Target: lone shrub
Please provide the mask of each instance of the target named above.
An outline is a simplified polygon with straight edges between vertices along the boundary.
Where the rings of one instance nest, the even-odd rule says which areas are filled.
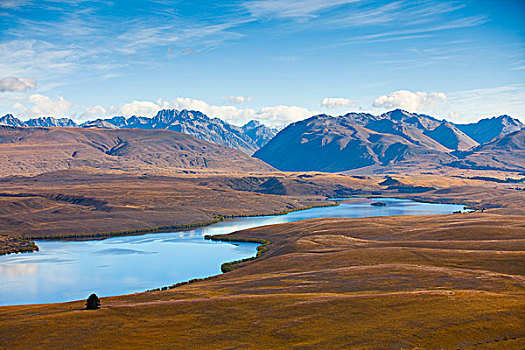
[[[96,294],[92,293],[88,298],[86,302],[86,309],[90,310],[99,309],[100,307],[100,301]]]

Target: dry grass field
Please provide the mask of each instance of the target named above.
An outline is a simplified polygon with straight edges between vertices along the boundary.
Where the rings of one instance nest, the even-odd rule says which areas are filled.
[[[223,238],[230,240],[270,240],[269,250],[256,260],[234,265],[233,271],[202,281],[160,292],[152,292],[102,299],[102,310],[83,311],[83,302],[43,305],[0,307],[0,345],[6,348],[48,349],[65,348],[103,349],[116,347],[130,349],[154,348],[275,349],[286,348],[309,349],[343,348],[380,349],[386,348],[451,349],[523,349],[525,341],[525,220],[522,216],[473,213],[422,217],[394,217],[351,219],[315,219],[236,232]]]
[[[325,196],[391,196],[433,201],[463,203],[479,210],[475,213],[420,217],[395,217],[348,219],[316,219],[237,232],[217,239],[268,242],[267,249],[255,260],[229,265],[231,272],[171,289],[102,299],[102,310],[84,311],[84,302],[0,307],[0,349],[105,349],[110,348],[253,349],[310,348],[519,349],[525,348],[525,202],[524,184],[431,175],[405,176],[349,176],[321,173],[220,173],[200,172],[167,175],[79,168],[24,176],[10,176],[0,179],[0,250],[33,249],[28,239],[39,237],[86,239],[95,235],[134,234],[138,231],[207,223],[221,216],[268,214],[323,204]]]
[[[323,200],[325,195],[332,196],[352,191],[356,188],[368,190],[380,189],[376,181],[345,176],[321,175],[315,176],[315,181],[308,181],[312,175],[272,173],[255,174],[182,174],[169,176],[153,175],[140,175],[116,171],[110,172],[91,169],[72,169],[31,176],[11,176],[0,178],[0,234],[12,237],[24,237],[29,239],[58,237],[67,238],[87,238],[97,236],[128,234],[182,229],[190,225],[207,224],[222,216],[238,216],[272,214],[312,206],[327,205]],[[8,246],[0,239],[0,251],[16,251],[11,240]],[[26,244],[20,241],[19,245]]]
[[[385,177],[359,176],[349,176],[321,173],[285,173],[281,172],[237,174],[225,173],[208,173],[157,175],[80,168],[45,173],[33,176],[9,176],[0,178],[0,235],[33,239],[46,237],[78,238],[150,232],[173,229],[182,229],[187,226],[207,224],[222,216],[239,216],[269,214],[324,204],[323,199],[327,196],[334,197],[380,195],[412,198],[422,200],[461,203],[502,213],[525,214],[525,193],[522,189],[524,184],[497,183],[453,177],[427,176],[398,176],[393,178],[398,186],[385,184]],[[409,193],[402,189],[424,187],[431,190],[421,193]],[[15,251],[11,240],[9,248],[0,240],[0,251]]]
[[[257,171],[272,171],[272,167],[257,159],[250,157],[243,152],[209,142],[181,133],[165,130],[120,129],[116,130],[91,128],[27,128],[9,127],[0,125],[0,176],[34,174],[81,167],[110,170],[115,169],[131,172],[165,174],[183,173],[185,171],[238,171],[242,172]]]

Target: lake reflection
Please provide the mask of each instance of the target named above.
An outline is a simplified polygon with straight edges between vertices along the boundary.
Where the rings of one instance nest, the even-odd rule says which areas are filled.
[[[286,215],[231,219],[209,226],[192,230],[178,232],[149,234],[138,236],[118,237],[95,241],[37,241],[40,251],[35,253],[15,254],[0,257],[0,305],[58,302],[83,299],[94,292],[101,296],[108,296],[133,293],[169,285],[195,278],[201,278],[221,273],[220,266],[223,262],[241,259],[255,255],[257,244],[249,243],[234,244],[225,242],[216,242],[204,240],[202,236],[228,233],[247,228],[321,217],[358,217],[404,215],[423,215],[451,213],[463,209],[462,205],[418,203],[414,201],[382,198],[378,200],[387,204],[383,207],[370,206],[371,200],[364,199],[341,204],[337,207],[314,208],[308,210],[293,212]]]

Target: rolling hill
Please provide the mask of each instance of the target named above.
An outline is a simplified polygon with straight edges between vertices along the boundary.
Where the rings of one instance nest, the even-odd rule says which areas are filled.
[[[168,130],[106,129],[74,128],[27,128],[0,126],[0,175],[31,174],[80,167],[148,172],[182,172],[184,168],[193,171],[262,171],[273,170],[270,166],[239,151],[199,139],[192,136]]]

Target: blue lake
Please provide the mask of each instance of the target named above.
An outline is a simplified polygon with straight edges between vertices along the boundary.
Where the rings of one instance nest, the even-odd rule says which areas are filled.
[[[249,243],[236,244],[204,240],[202,236],[229,233],[243,229],[320,217],[345,217],[349,218],[379,216],[449,214],[455,211],[463,211],[463,205],[421,203],[408,200],[382,198],[373,200],[359,199],[333,207],[314,208],[278,216],[264,216],[226,220],[209,226],[187,231],[148,234],[137,236],[119,237],[93,241],[37,241],[40,252],[0,256],[0,305],[30,304],[69,301],[87,298],[93,292],[100,296],[109,296],[134,293],[170,285],[179,282],[220,274],[221,263],[255,256],[257,244]],[[387,206],[370,206],[373,201],[385,202]]]

